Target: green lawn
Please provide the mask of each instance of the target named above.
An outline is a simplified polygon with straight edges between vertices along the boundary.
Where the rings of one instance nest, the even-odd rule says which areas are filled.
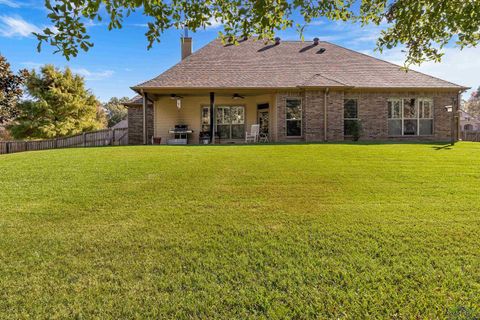
[[[224,318],[289,318],[402,319],[419,318],[480,319],[480,143],[460,143],[452,148],[438,144],[337,144],[171,147],[115,147],[41,151],[0,156],[0,319],[19,318]]]

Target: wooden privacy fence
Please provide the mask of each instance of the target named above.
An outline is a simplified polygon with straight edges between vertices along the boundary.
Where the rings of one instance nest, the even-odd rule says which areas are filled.
[[[117,129],[107,129],[89,132],[73,136],[44,140],[20,141],[0,141],[0,154],[14,153],[28,151],[76,147],[91,147],[115,145],[128,145],[128,128],[119,128]]]
[[[462,134],[462,140],[465,141],[469,141],[480,142],[480,131],[463,131]]]

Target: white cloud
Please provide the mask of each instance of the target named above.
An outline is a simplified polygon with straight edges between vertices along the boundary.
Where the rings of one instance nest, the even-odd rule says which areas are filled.
[[[22,37],[27,37],[32,35],[32,32],[40,32],[41,30],[36,26],[26,21],[22,18],[18,16],[0,16],[0,35],[6,37],[13,37],[17,36]]]
[[[143,28],[147,28],[148,26],[148,24],[144,23],[138,23],[134,24],[130,24],[130,26]]]
[[[85,22],[85,26],[88,28],[100,26],[102,26],[106,25],[105,23],[97,22],[91,19],[90,19]]]
[[[89,70],[85,68],[71,68],[72,72],[79,75],[83,76],[86,80],[103,80],[111,77],[114,73],[115,72],[111,70],[107,70],[98,72],[94,72]]]
[[[447,48],[441,63],[429,62],[425,63],[418,67],[413,67],[412,69],[422,72],[462,85],[472,88],[464,96],[469,96],[471,92],[480,86],[480,47],[475,48],[466,48],[462,50],[455,48]]]
[[[23,62],[20,64],[26,68],[30,69],[34,69],[39,70],[42,65],[43,67],[43,64],[35,62],[29,61],[25,61],[27,62]]]
[[[321,31],[318,36],[322,40],[335,42],[347,47],[372,56],[403,66],[405,61],[405,56],[404,47],[399,47],[391,50],[387,50],[382,54],[373,51],[376,45],[376,41],[380,36],[380,31],[389,27],[387,21],[382,21],[380,25],[369,25],[362,27],[358,24],[339,22],[335,22],[324,25],[320,29],[312,26],[308,31],[310,36],[315,31]],[[480,85],[480,47],[461,50],[458,48],[450,47],[443,50],[445,53],[440,63],[430,62],[426,62],[419,66],[410,66],[411,69],[461,85],[469,87],[476,88]],[[472,89],[463,95],[465,96],[469,95]]]
[[[110,70],[99,71],[97,72],[91,71],[85,68],[73,68],[72,66],[71,71],[75,74],[77,74],[85,78],[85,80],[95,81],[96,80],[103,80],[112,77],[114,73],[114,71]],[[30,61],[25,61],[27,62],[22,62],[21,65],[28,69],[35,69],[35,70],[39,71],[41,67],[45,65],[46,64]],[[127,70],[132,71],[132,69],[125,68],[126,72]]]
[[[18,8],[22,5],[21,4],[15,1],[11,0],[0,0],[0,5],[3,5],[8,6],[14,8]]]
[[[461,85],[473,88],[464,93],[464,97],[468,97],[472,91],[480,85],[480,59],[477,58],[480,56],[480,47],[472,48],[466,48],[462,50],[458,48],[451,47],[444,50],[445,54],[440,63],[431,62],[426,62],[419,66],[410,66],[411,69]],[[395,49],[386,51],[382,54],[367,49],[362,52],[373,56],[399,65],[403,65],[405,60],[405,54],[402,48]]]
[[[309,23],[308,24],[308,25],[313,26],[325,25],[325,22],[321,20],[313,20]]]
[[[211,24],[206,27],[208,29],[214,29],[222,26],[222,25],[221,21],[215,18],[216,17],[211,17],[208,21],[209,24]]]
[[[382,30],[386,29],[389,25],[386,20],[381,21],[379,25],[376,25],[372,23],[364,26],[360,23],[356,23],[339,21],[328,21],[324,19],[319,20],[315,20],[309,23],[305,29],[305,39],[310,38],[319,37],[320,40],[333,42],[346,45],[350,48],[360,50],[367,48],[374,47],[376,42],[379,37]]]

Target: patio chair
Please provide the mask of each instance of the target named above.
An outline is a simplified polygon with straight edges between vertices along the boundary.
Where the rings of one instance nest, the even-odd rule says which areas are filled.
[[[259,124],[255,124],[251,126],[251,129],[249,133],[248,130],[245,134],[245,141],[246,143],[250,142],[254,142],[254,143],[258,142],[259,136],[259,132],[260,126]]]

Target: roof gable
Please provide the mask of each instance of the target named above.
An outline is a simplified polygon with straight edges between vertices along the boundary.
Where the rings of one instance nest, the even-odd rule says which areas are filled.
[[[157,77],[134,87],[134,89],[145,88],[267,88],[334,87],[379,88],[440,88],[463,89],[464,87],[412,70],[405,72],[400,66],[327,42],[319,42],[318,46],[311,43],[298,41],[282,41],[279,45],[266,44],[262,41],[248,40],[241,42],[237,45],[224,45],[218,39],[211,42]]]

